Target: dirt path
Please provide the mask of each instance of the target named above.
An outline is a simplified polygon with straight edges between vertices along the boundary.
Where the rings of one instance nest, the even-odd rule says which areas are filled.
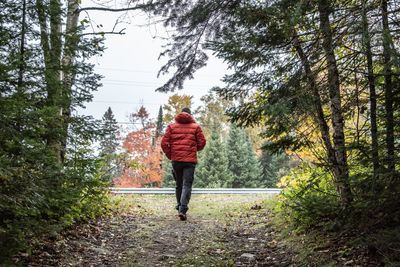
[[[31,256],[24,260],[30,266],[291,266],[291,257],[283,247],[275,241],[273,230],[268,222],[269,218],[268,201],[265,196],[259,195],[250,196],[246,195],[221,195],[217,196],[203,195],[195,195],[191,202],[188,221],[184,222],[179,221],[174,210],[174,196],[134,196],[116,197],[119,209],[118,215],[101,219],[94,223],[77,226],[52,240],[48,240]]]

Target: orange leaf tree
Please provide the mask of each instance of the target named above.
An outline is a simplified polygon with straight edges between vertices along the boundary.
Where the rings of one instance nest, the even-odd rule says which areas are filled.
[[[126,153],[123,171],[122,175],[115,180],[116,186],[123,187],[158,187],[161,185],[162,171],[161,165],[162,155],[159,142],[160,142],[159,138],[155,139],[155,125],[149,118],[149,114],[143,106],[137,112],[131,115],[131,119],[135,122],[139,122],[141,128],[131,132],[127,135],[123,143],[123,148],[125,149]]]

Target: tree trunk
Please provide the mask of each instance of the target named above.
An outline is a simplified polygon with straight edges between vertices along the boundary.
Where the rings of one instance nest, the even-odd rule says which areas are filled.
[[[61,109],[62,109],[63,125],[63,131],[61,139],[61,160],[64,161],[65,157],[67,143],[68,131],[71,115],[71,105],[72,87],[74,78],[74,64],[79,38],[77,34],[77,29],[79,16],[78,7],[79,7],[78,0],[68,0],[67,9],[67,17],[65,33],[65,43],[61,62],[62,66],[62,70],[60,79],[62,84],[62,93],[61,97],[63,98]]]
[[[19,102],[25,103],[24,97],[25,95],[24,85],[23,82],[26,64],[25,63],[25,49],[26,27],[26,0],[22,0],[22,11],[21,30],[21,34],[19,51],[18,68],[18,76],[17,85],[16,96]],[[21,109],[21,106],[19,106],[16,117],[15,125],[17,132],[21,133],[23,127],[21,125],[22,121],[23,123],[23,118],[25,106],[24,104]]]
[[[41,39],[41,44],[43,52],[45,67],[44,73],[45,77],[47,94],[47,107],[50,114],[45,118],[47,124],[46,141],[52,155],[56,159],[59,164],[62,164],[60,135],[62,131],[62,121],[61,117],[62,111],[60,107],[61,98],[60,97],[61,90],[60,76],[61,66],[60,62],[62,45],[61,40],[61,12],[61,3],[57,0],[50,0],[48,12],[42,0],[36,0],[36,6],[38,15]],[[47,19],[49,16],[49,24]]]
[[[23,80],[23,76],[25,69],[25,46],[26,26],[26,0],[23,0],[22,5],[22,14],[21,31],[20,50],[19,61],[18,80],[18,91],[20,94],[22,90]]]
[[[300,41],[295,31],[293,38],[293,44],[300,59],[308,80],[309,86],[313,95],[313,103],[317,117],[315,119],[319,126],[319,128],[324,145],[327,152],[327,161],[331,170],[337,166],[337,162],[335,152],[332,146],[329,130],[330,132],[329,127],[326,121],[323,109],[321,98],[317,85],[316,78],[313,72],[312,73],[311,65],[301,46]]]
[[[383,53],[384,88],[385,96],[385,107],[386,115],[385,113],[386,127],[386,144],[387,156],[386,160],[387,164],[388,172],[392,173],[395,171],[394,152],[394,126],[393,103],[393,93],[392,72],[391,47],[391,39],[389,26],[388,19],[388,11],[387,0],[381,0],[382,23]]]
[[[346,208],[352,203],[353,198],[349,182],[349,171],[347,161],[344,130],[344,121],[342,113],[340,87],[339,74],[333,47],[332,33],[329,18],[331,8],[328,0],[319,0],[318,5],[320,24],[320,29],[322,33],[323,39],[322,45],[325,53],[328,71],[328,84],[333,131],[333,140],[336,158],[337,162],[337,166],[333,166],[333,172],[338,193],[340,197],[342,206]]]
[[[79,39],[77,35],[77,28],[79,15],[78,8],[78,0],[69,0],[67,6],[67,18],[66,22],[64,48],[62,44],[62,39],[64,34],[62,31],[62,6],[60,0],[51,0],[49,7],[49,18],[50,32],[48,29],[48,23],[44,5],[42,0],[36,0],[37,6],[41,36],[41,44],[43,51],[45,62],[45,76],[47,92],[47,104],[52,112],[52,114],[48,120],[48,124],[47,143],[61,164],[64,162],[71,111],[71,94],[74,75],[73,66]]]
[[[368,23],[366,7],[366,0],[363,0],[362,13],[363,43],[363,47],[364,51],[367,61],[367,68],[368,76],[367,74],[369,91],[370,112],[371,134],[372,143],[371,146],[372,155],[373,169],[374,176],[378,175],[379,165],[378,139],[377,116],[377,112],[376,114],[377,106],[377,99],[375,83],[375,79],[373,67],[373,63],[371,47],[371,41],[368,27]]]

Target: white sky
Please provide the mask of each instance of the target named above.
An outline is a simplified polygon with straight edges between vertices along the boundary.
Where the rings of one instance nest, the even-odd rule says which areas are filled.
[[[105,47],[107,48],[103,56],[94,58],[96,66],[95,71],[105,77],[101,80],[103,85],[94,95],[93,102],[87,104],[86,109],[77,111],[81,114],[91,115],[99,120],[110,105],[118,122],[128,122],[128,114],[135,112],[142,103],[154,119],[157,115],[159,106],[166,103],[169,96],[175,93],[194,95],[194,107],[198,106],[200,97],[204,95],[214,86],[222,86],[223,84],[220,80],[226,72],[226,65],[219,60],[211,56],[207,66],[197,72],[194,79],[186,82],[183,90],[172,93],[160,93],[155,91],[169,76],[157,78],[157,73],[163,63],[157,59],[162,50],[162,46],[166,42],[155,36],[168,36],[165,30],[161,25],[155,26],[138,26],[147,24],[147,19],[143,14],[131,13],[129,17],[124,19],[130,23],[120,24],[119,29],[126,28],[125,35],[106,35]],[[113,27],[116,20],[121,14],[106,12],[98,12],[90,11],[90,19],[95,23],[103,25],[104,31],[110,31]],[[81,19],[85,18],[83,13]]]

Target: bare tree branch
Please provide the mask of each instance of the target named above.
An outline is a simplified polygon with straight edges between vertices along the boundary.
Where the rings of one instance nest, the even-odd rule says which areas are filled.
[[[75,12],[79,13],[83,11],[97,11],[116,12],[121,12],[128,11],[145,9],[145,8],[149,7],[149,4],[139,4],[133,7],[121,8],[115,8],[97,7],[86,7],[77,9]]]
[[[121,30],[117,32],[113,30],[113,31],[106,32],[102,31],[104,32],[98,32],[84,33],[79,36],[95,35],[100,35],[111,34],[124,35],[125,33],[126,28],[124,28],[122,29]]]

